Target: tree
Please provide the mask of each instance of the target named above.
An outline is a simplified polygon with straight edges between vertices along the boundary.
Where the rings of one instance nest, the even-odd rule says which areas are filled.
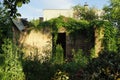
[[[21,7],[23,3],[24,4],[29,2],[29,0],[3,0],[3,5],[1,2],[0,5],[0,80],[24,80],[25,78],[23,71],[21,56],[20,51],[14,44],[12,40],[12,19],[10,18],[18,17],[16,16],[21,15],[17,13],[17,7]]]
[[[25,4],[29,2],[31,0],[3,0],[3,2],[0,2],[0,38],[1,40],[6,37],[10,37],[12,32],[11,33],[12,28],[11,25],[12,27],[12,22],[11,18],[16,17],[20,15],[21,14],[17,13],[17,7],[21,7],[23,3],[24,4]],[[0,40],[0,46],[2,42]]]
[[[116,42],[118,47],[118,51],[120,51],[120,39],[119,34],[120,36],[120,30],[119,32],[120,28],[120,13],[119,15],[120,11],[119,13],[120,9],[120,0],[109,0],[110,2],[110,4],[109,5],[104,7],[103,10],[104,8],[106,15],[105,13],[104,19],[110,21],[112,24],[113,25],[117,27],[118,29],[117,33],[115,37],[116,37]]]
[[[77,5],[73,7],[74,11],[74,17],[77,19],[81,19],[90,21],[91,20],[98,19],[98,15],[96,13],[97,9],[93,8],[88,8],[88,5],[80,6],[82,5]]]
[[[0,41],[1,39],[0,43],[0,47],[2,43],[2,39],[4,38],[8,38],[12,37],[12,28],[11,25],[12,27],[12,22],[11,18],[12,18],[16,17],[20,15],[21,14],[17,13],[17,7],[21,7],[23,3],[24,4],[25,4],[29,2],[31,0],[3,0],[3,2],[0,1]]]
[[[103,9],[105,10],[106,16],[105,14],[104,18],[112,22],[117,26],[120,27],[120,13],[119,15],[120,11],[119,13],[120,9],[120,0],[110,0],[110,4],[109,5],[104,7]]]
[[[0,4],[0,53],[1,51],[1,46],[3,42],[4,38],[11,38],[12,36],[12,32],[11,34],[12,30],[11,25],[11,21],[6,9],[5,9],[1,3]]]
[[[3,4],[7,10],[7,12],[10,14],[8,15],[12,17],[19,16],[21,15],[18,13],[17,12],[17,7],[21,7],[23,3],[24,4],[29,3],[31,1],[29,0],[4,0],[3,3]]]

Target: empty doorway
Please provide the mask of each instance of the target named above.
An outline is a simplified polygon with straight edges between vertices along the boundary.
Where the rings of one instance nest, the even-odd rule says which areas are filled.
[[[57,42],[56,43],[61,45],[63,49],[64,55],[65,58],[66,56],[66,33],[58,33]]]

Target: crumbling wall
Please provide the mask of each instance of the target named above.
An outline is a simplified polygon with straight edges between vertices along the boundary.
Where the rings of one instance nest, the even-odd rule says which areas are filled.
[[[26,32],[28,31],[26,31],[22,33],[20,38],[19,41],[22,46],[22,48],[25,54],[25,57],[29,57],[27,56],[34,57],[35,56],[43,61],[44,60],[48,58],[50,58],[52,49],[52,36],[49,30],[47,31],[43,29],[43,30],[38,31],[32,30],[28,33]]]

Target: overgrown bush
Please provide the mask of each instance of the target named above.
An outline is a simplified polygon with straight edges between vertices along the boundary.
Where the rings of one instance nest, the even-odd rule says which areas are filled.
[[[59,70],[54,74],[54,77],[50,80],[69,80],[69,74],[65,72],[63,72]]]
[[[18,48],[14,45],[10,39],[5,39],[4,42],[3,46],[2,44],[2,48],[3,52],[2,50],[3,53],[0,53],[2,55],[0,61],[2,61],[2,65],[0,65],[0,80],[17,80],[15,79],[20,80],[24,80],[25,78],[25,76],[23,72],[22,64],[21,60],[22,62],[22,57]]]
[[[26,61],[25,59],[23,65],[25,76],[26,74],[26,80],[50,80],[50,79],[52,75],[51,71],[52,73],[52,71],[51,67],[49,63],[42,63],[38,60],[37,59],[35,60],[26,59]],[[53,72],[54,74],[54,71]]]
[[[76,79],[87,80],[119,80],[120,78],[120,53],[118,53],[105,51],[101,53],[98,58],[96,58],[92,59],[88,65],[86,66],[88,67],[83,69],[81,73],[78,72],[77,74],[82,74]]]
[[[50,80],[53,75],[54,77],[55,72],[59,69],[61,70],[62,69],[62,65],[64,62],[63,50],[61,46],[62,45],[57,45],[56,47],[56,51],[52,58],[50,59],[52,60],[48,60],[48,59],[45,61],[41,63],[41,61],[37,55],[32,57],[29,56],[28,58],[24,59],[23,64],[24,72],[26,76],[26,80]],[[48,52],[49,51],[45,52],[46,54],[50,53],[50,51]],[[36,53],[33,54],[38,54],[38,52],[37,50]]]
[[[49,55],[47,55],[51,53],[51,52],[47,50],[47,52],[45,49],[44,54],[46,54],[46,56],[41,56],[39,53],[38,49],[34,48],[32,49],[34,49],[33,52],[34,53],[30,53],[32,54],[27,57],[23,59],[23,70],[25,74],[26,78],[25,76],[25,80],[50,80],[52,72],[51,74],[52,71],[51,70],[51,65],[49,61],[49,57],[48,59]],[[54,71],[53,72],[54,74]]]
[[[59,44],[56,46],[56,51],[54,55],[53,56],[53,60],[52,60],[54,64],[63,64],[64,62],[64,55],[62,46]]]
[[[76,53],[73,49],[73,61],[81,67],[85,67],[88,63],[88,58],[83,52],[80,48]]]

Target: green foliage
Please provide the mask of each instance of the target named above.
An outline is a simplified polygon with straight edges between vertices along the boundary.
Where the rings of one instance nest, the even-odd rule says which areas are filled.
[[[41,25],[44,29],[44,27],[48,27],[51,28],[53,35],[54,33],[54,37],[55,39],[53,40],[57,40],[56,39],[58,32],[58,30],[62,27],[64,27],[66,29],[66,33],[72,35],[73,35],[73,38],[76,34],[80,33],[84,33],[82,34],[86,33],[88,37],[93,37],[90,35],[94,35],[89,31],[93,31],[92,30],[91,26],[89,26],[90,23],[88,21],[84,20],[75,20],[75,19],[62,16],[57,17],[59,18],[55,18],[45,22],[41,23]],[[57,41],[53,41],[55,42]]]
[[[34,60],[28,59],[30,58],[24,59],[23,66],[23,70],[25,74],[26,78],[25,80],[39,80],[37,79],[42,80],[50,80],[51,76],[53,76],[54,72],[54,70],[51,65],[52,64],[46,63],[41,63],[39,59],[38,61],[38,59],[34,57]]]
[[[95,50],[93,47],[90,51],[90,58],[95,58],[96,57]]]
[[[79,49],[76,53],[73,49],[73,61],[81,67],[86,67],[87,63],[88,65],[88,60],[87,55],[86,57],[81,49]]]
[[[80,60],[77,61],[83,61],[81,62],[74,62],[76,61],[69,62],[65,62],[65,60],[63,54],[63,50],[61,46],[62,45],[57,45],[55,54],[53,56],[51,60],[49,61],[48,61],[41,63],[37,56],[33,56],[35,57],[32,59],[28,57],[28,58],[23,61],[23,66],[24,72],[26,76],[26,79],[31,80],[39,80],[37,79],[44,80],[48,80],[52,79],[53,80],[57,79],[62,78],[61,80],[64,78],[65,80],[69,79],[68,80],[70,79],[74,80],[74,75],[77,71],[80,67],[81,68],[86,65],[86,63],[85,56],[81,53]],[[80,54],[81,51],[79,51]],[[79,58],[78,56],[77,59]],[[84,61],[81,60],[83,59]]]
[[[65,24],[64,19],[63,21],[64,16],[60,16],[59,18],[55,18],[49,21],[52,22],[52,27],[55,27],[60,28],[61,27]]]
[[[64,55],[62,46],[58,44],[56,47],[56,51],[54,55],[53,56],[53,63],[56,64],[63,64],[64,62]]]
[[[86,80],[118,80],[120,77],[120,63],[119,65],[120,59],[120,53],[110,52],[106,51],[108,52],[104,51],[106,52],[102,52],[98,58],[92,59],[88,65],[87,64],[87,68],[84,68],[83,72],[81,73],[82,75],[83,76],[79,77],[79,79]]]
[[[22,4],[25,4],[30,2],[30,0],[3,0],[3,4],[7,10],[9,16],[11,17],[15,17],[20,15],[21,14],[17,13],[17,8],[22,6]]]
[[[7,37],[11,35],[11,32],[10,34],[11,30],[10,28],[11,24],[11,21],[8,15],[7,10],[3,8],[1,2],[0,5],[0,39],[2,39],[4,35],[4,38],[6,36]],[[8,34],[9,34],[9,35],[8,36]]]
[[[105,27],[106,25],[107,23],[108,25],[108,22],[103,20],[93,20],[90,25],[94,27],[95,25],[97,28],[101,27]]]
[[[103,25],[105,25],[104,29],[105,28],[104,32],[104,36],[103,43],[105,50],[117,52],[118,47],[117,44],[117,37],[118,29],[113,26],[112,25],[111,23],[107,22]]]
[[[64,58],[59,55],[61,55],[63,51],[62,52],[62,48],[59,44],[57,48],[56,46],[57,49],[55,49],[59,52],[55,54],[57,55],[51,58],[53,58],[51,61],[49,60],[41,62],[41,61],[38,56],[39,55],[34,56],[30,57],[32,56],[26,58],[26,59],[23,60],[23,69],[25,70],[23,70],[26,76],[26,80],[39,80],[37,79],[42,80],[49,80],[53,77],[55,73],[58,69],[62,69],[62,65],[63,63],[62,62],[63,60],[62,59]],[[45,51],[46,54],[49,53],[50,53],[50,51],[46,51],[48,52]],[[37,50],[35,53],[36,54],[38,54]],[[60,61],[59,63],[58,59],[61,60],[62,60],[62,61]],[[55,61],[53,60],[56,59]],[[57,62],[55,62],[56,60]],[[58,62],[58,64],[56,63]]]
[[[41,23],[41,27],[42,25],[44,29],[44,27],[49,27],[53,30],[51,31],[56,34],[58,32],[58,28],[59,30],[62,26],[63,27],[67,30],[68,33],[75,32],[77,31],[75,30],[80,30],[81,31],[88,28],[89,26],[89,22],[85,20],[78,20],[78,21],[72,18],[64,17],[65,16],[60,16],[57,18],[55,18],[45,22]]]
[[[94,20],[89,24],[95,28],[99,29],[101,26],[104,30],[104,33],[103,31],[104,37],[102,43],[103,47],[104,45],[104,50],[111,51],[115,51],[116,52],[117,51],[119,47],[117,45],[117,40],[118,36],[117,38],[118,28],[114,27],[111,22],[100,20]]]
[[[98,19],[98,15],[96,15],[96,10],[98,9],[93,8],[89,8],[84,6],[78,5],[77,5],[73,7],[74,11],[74,17],[77,19],[86,20],[90,21],[93,20]]]
[[[50,80],[69,80],[69,76],[68,73],[60,71],[59,69],[55,74],[53,78]]]
[[[105,18],[106,19],[110,21],[114,24],[115,22],[116,26],[120,27],[120,13],[119,15],[120,7],[119,9],[120,5],[120,0],[109,0],[110,2],[110,4],[109,5],[104,7],[104,8],[106,15],[104,16]],[[117,24],[116,25],[116,23],[117,23]]]
[[[0,52],[2,52],[1,47],[3,46],[1,46],[5,38],[12,38],[12,27],[11,29],[12,23],[10,17],[8,16],[7,9],[3,8],[3,6],[0,2]]]
[[[40,29],[40,25],[38,24],[40,24],[40,20],[38,19],[34,19],[30,21],[29,26],[33,28],[31,29],[39,30]]]
[[[0,64],[0,80],[17,80],[15,79],[20,80],[24,80],[24,76],[25,78],[23,71],[21,60],[22,57],[18,48],[14,45],[10,39],[6,39],[5,38],[4,43],[2,46],[3,53],[0,54],[4,56],[2,56],[3,58],[3,62],[4,60],[2,67]]]
[[[116,38],[117,37],[116,43],[117,41],[118,52],[120,52],[120,38],[119,34],[120,36],[120,31],[118,30],[117,34]]]
[[[71,20],[68,20],[67,25],[65,26],[67,29],[69,33],[74,33],[79,31],[80,32],[84,31],[84,30],[88,29],[89,25],[88,27],[89,23],[89,22],[85,20],[81,20],[77,21],[73,19],[69,19]]]

